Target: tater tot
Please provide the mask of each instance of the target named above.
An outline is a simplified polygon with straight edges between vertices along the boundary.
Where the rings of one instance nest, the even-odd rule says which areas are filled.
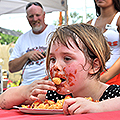
[[[61,80],[60,78],[56,77],[51,80],[57,85],[60,85],[62,81]]]

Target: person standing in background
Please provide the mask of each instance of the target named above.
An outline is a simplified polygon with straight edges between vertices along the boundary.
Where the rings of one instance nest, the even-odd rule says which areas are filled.
[[[106,69],[109,69],[115,62],[120,56],[120,39],[119,34],[120,36],[119,32],[120,24],[120,0],[94,0],[95,4],[96,12],[97,17],[87,22],[90,24],[96,27],[102,31],[104,36],[105,36],[107,41],[108,41],[109,44],[111,49],[111,54],[112,52],[110,59],[106,64]],[[120,74],[118,74],[118,75],[114,77],[114,78],[106,82],[106,81],[103,82],[105,82],[108,84],[119,84],[120,86]]]
[[[100,77],[100,81],[102,82],[107,81],[111,79],[120,73],[120,56],[115,63],[102,75]]]
[[[45,54],[44,54],[47,47],[46,40],[46,39],[49,34],[50,33],[56,29],[56,26],[52,25],[49,25],[45,24],[45,12],[42,5],[38,2],[31,2],[26,5],[27,20],[32,28],[32,29],[19,37],[15,45],[12,55],[10,56],[9,63],[9,70],[11,73],[19,71],[23,69],[23,80],[21,85],[25,85],[30,84],[35,80],[40,79],[46,76],[45,71]]]

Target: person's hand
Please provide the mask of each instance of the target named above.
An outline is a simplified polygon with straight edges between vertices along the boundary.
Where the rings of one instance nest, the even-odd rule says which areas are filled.
[[[28,84],[25,90],[24,97],[25,97],[29,100],[35,101],[33,100],[40,99],[38,98],[45,99],[40,97],[43,96],[45,97],[47,93],[47,90],[54,90],[55,92],[56,89],[55,84],[51,81],[49,81],[47,76],[45,77],[44,78],[39,80],[35,80],[34,82],[29,85]],[[39,98],[38,97],[39,95]]]
[[[28,59],[30,59],[32,61],[36,61],[41,59],[45,57],[40,51],[30,51],[26,53],[28,57]]]
[[[77,114],[92,113],[97,112],[101,112],[102,110],[101,106],[100,106],[99,102],[93,102],[84,98],[78,97],[76,98],[74,98],[66,99],[63,106],[63,110],[65,115],[69,115],[70,113],[70,115]]]

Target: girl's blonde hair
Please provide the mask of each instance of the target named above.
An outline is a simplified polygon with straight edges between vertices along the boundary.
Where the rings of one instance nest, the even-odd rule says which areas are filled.
[[[102,72],[105,67],[105,63],[107,62],[110,57],[110,49],[109,45],[100,30],[99,30],[95,27],[89,24],[79,23],[81,24],[75,24],[63,26],[58,27],[55,32],[54,32],[49,40],[48,49],[47,48],[46,65],[46,69],[49,76],[50,66],[50,59],[49,57],[51,46],[52,43],[53,45],[56,40],[59,43],[57,44],[61,43],[65,46],[68,47],[67,42],[72,48],[72,44],[70,44],[69,39],[69,38],[73,38],[72,39],[78,48],[82,51],[83,51],[84,55],[85,55],[86,61],[90,62],[92,65],[93,60],[96,58],[98,58],[100,62],[101,66],[99,71],[97,72],[99,73],[98,76],[99,76],[101,72]],[[82,43],[82,47],[80,47],[80,43]],[[79,42],[78,44],[78,39],[76,38],[79,38]]]

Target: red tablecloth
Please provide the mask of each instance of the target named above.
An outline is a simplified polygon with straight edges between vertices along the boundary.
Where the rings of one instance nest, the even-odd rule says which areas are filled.
[[[101,113],[94,113],[86,114],[72,115],[68,115],[68,116],[61,114],[49,115],[31,114],[25,114],[21,112],[17,109],[5,110],[1,110],[0,108],[0,120],[120,120],[120,111],[107,112]]]

